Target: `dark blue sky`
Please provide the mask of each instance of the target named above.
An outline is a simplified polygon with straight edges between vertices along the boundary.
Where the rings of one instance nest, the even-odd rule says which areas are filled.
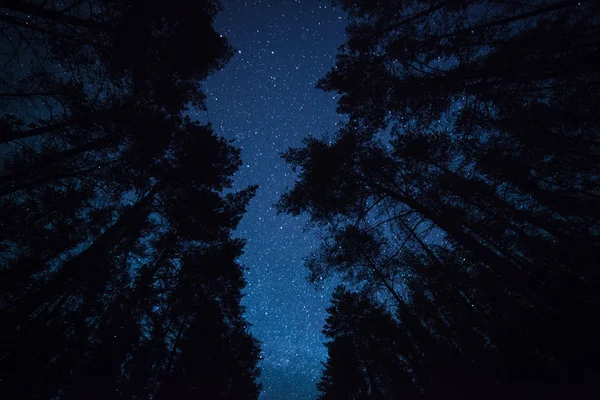
[[[242,261],[248,268],[246,293],[247,319],[253,324],[252,333],[263,343],[262,382],[264,386],[261,399],[310,399],[316,396],[316,384],[326,355],[321,332],[333,282],[326,283],[323,291],[306,282],[307,271],[302,260],[318,243],[315,234],[305,231],[305,219],[276,214],[273,206],[284,189],[292,185],[295,176],[280,157],[280,153],[291,146],[299,146],[305,136],[333,133],[340,118],[335,112],[336,97],[314,88],[317,80],[333,65],[338,46],[344,42],[345,15],[338,9],[333,9],[327,1],[308,0],[296,1],[245,1],[225,0],[216,26],[236,50],[236,55],[224,70],[211,77],[205,86],[208,97],[208,113],[201,112],[195,116],[204,121],[208,117],[217,132],[233,140],[242,148],[243,166],[236,177],[236,188],[258,183],[260,188],[238,230],[239,235],[249,240]]]

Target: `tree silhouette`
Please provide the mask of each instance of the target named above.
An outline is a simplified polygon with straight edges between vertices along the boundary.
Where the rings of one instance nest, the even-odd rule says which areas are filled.
[[[404,2],[337,2],[351,15],[347,42],[342,47],[335,66],[317,86],[341,94],[337,109],[350,118],[332,138],[306,140],[304,147],[288,150],[283,158],[301,174],[298,182],[283,195],[278,205],[281,212],[309,214],[313,222],[327,227],[327,240],[308,261],[312,279],[339,272],[365,293],[380,294],[410,333],[417,356],[411,370],[425,397],[437,398],[453,392],[460,398],[499,395],[527,397],[531,386],[537,395],[555,398],[573,395],[574,387],[594,391],[594,359],[600,351],[594,338],[598,333],[590,321],[598,316],[598,266],[594,255],[598,250],[598,103],[598,74],[591,67],[598,59],[596,31],[600,23],[595,2],[548,1],[525,4],[474,1]],[[433,235],[441,235],[444,243],[434,244]]]
[[[384,309],[363,296],[350,292],[342,286],[338,286],[333,294],[332,305],[328,310],[329,315],[323,332],[331,341],[326,344],[329,356],[324,368],[324,375],[318,385],[322,399],[337,399],[341,398],[356,399],[416,398],[419,392],[406,368],[406,338],[402,337],[395,321]]]
[[[245,243],[231,236],[256,190],[254,186],[235,192],[231,191],[232,177],[241,164],[240,151],[214,133],[210,124],[202,125],[183,116],[187,106],[203,107],[200,81],[227,62],[232,50],[212,26],[218,3],[183,1],[169,7],[138,2],[104,1],[40,2],[8,1],[1,19],[1,31],[29,38],[23,48],[16,48],[13,57],[35,57],[24,77],[9,80],[0,106],[17,111],[20,116],[8,115],[2,120],[1,142],[10,144],[0,174],[1,317],[0,342],[1,391],[33,399],[109,399],[186,398],[257,398],[261,387],[257,384],[259,344],[249,333],[240,303],[245,282],[238,259]],[[50,116],[33,121],[27,113],[44,113],[44,106]],[[203,42],[191,55],[190,38]]]
[[[58,129],[61,124],[89,124],[100,119],[109,108],[101,105],[109,100],[115,105],[122,103],[124,95],[176,114],[189,103],[197,107],[203,107],[204,95],[197,84],[227,62],[233,53],[225,39],[215,32],[212,23],[220,6],[218,1],[179,1],[171,7],[139,1],[103,0],[54,2],[11,0],[4,3],[5,13],[0,21],[0,29],[10,41],[11,55],[7,64],[22,63],[21,59],[32,59],[29,75],[32,79],[25,79],[10,68],[6,69],[6,90],[2,95],[9,104],[27,99],[30,103],[43,104],[51,108],[58,104],[66,105],[67,112],[54,127]],[[190,38],[205,38],[191,52],[188,45]],[[8,129],[9,138],[34,134]],[[48,131],[46,127],[35,133],[40,134]]]

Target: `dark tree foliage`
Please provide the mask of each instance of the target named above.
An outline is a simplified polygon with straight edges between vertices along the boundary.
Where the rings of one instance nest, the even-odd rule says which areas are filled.
[[[329,356],[324,368],[324,375],[318,385],[321,394],[320,399],[360,399],[415,398],[418,391],[406,369],[407,360],[403,359],[406,343],[401,337],[401,332],[391,315],[382,307],[363,295],[351,292],[342,286],[338,286],[333,295],[332,306],[327,309],[329,314],[323,333],[331,340],[326,344]]]
[[[0,105],[4,105],[6,114],[0,121],[0,143],[59,131],[66,127],[89,129],[103,124],[116,113],[129,114],[132,105],[178,113],[186,106],[204,107],[204,96],[198,83],[223,66],[233,54],[224,37],[213,30],[212,22],[220,6],[216,0],[178,0],[167,7],[162,3],[137,0],[90,0],[44,1],[8,0],[1,3],[0,29],[3,39],[2,52],[5,59],[0,74]]]
[[[7,38],[0,105],[6,113],[0,124],[2,154],[0,186],[0,394],[27,399],[145,399],[156,398],[257,399],[259,392],[258,371],[259,344],[249,333],[240,303],[244,286],[243,267],[235,261],[242,253],[244,242],[231,236],[257,187],[231,192],[232,177],[241,163],[239,150],[213,132],[211,125],[201,125],[183,116],[187,106],[202,107],[201,80],[226,63],[232,53],[225,40],[213,30],[213,19],[220,5],[213,1],[178,1],[174,4],[136,1],[14,1],[2,2],[0,33]]]
[[[449,392],[460,398],[518,397],[569,397],[579,390],[598,394],[598,330],[600,279],[597,254],[600,250],[600,120],[600,75],[596,66],[600,61],[600,10],[596,1],[546,1],[523,3],[496,1],[389,1],[334,1],[351,14],[347,43],[341,48],[335,67],[318,83],[320,88],[341,94],[337,109],[350,117],[333,138],[307,139],[303,148],[290,149],[283,157],[301,174],[298,183],[281,197],[279,210],[293,214],[305,213],[329,232],[321,248],[308,259],[312,279],[336,273],[389,307],[411,345],[402,356],[408,373],[426,398],[447,398]],[[328,379],[338,373],[329,364]]]

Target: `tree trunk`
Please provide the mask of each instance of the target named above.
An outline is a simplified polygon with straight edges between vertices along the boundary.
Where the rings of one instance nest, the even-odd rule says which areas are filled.
[[[40,180],[40,175],[47,175],[48,168],[54,164],[58,164],[81,154],[97,149],[101,146],[109,144],[117,139],[117,135],[107,136],[92,141],[80,146],[71,148],[62,152],[48,156],[40,161],[27,166],[8,175],[0,176],[0,197],[5,196],[19,190],[28,187],[25,182],[30,176],[35,175],[35,184],[46,183],[50,182],[55,178],[56,174],[49,176],[47,180],[44,179]]]
[[[46,305],[45,309],[38,313],[32,321],[39,321],[47,320],[48,313],[52,310],[56,311],[62,307],[73,293],[77,291],[82,279],[88,279],[88,275],[98,274],[98,268],[106,268],[101,264],[110,257],[111,250],[125,237],[133,237],[140,234],[143,222],[150,213],[150,206],[158,189],[158,185],[136,205],[124,212],[116,223],[110,227],[92,243],[89,247],[74,258],[66,262],[42,289],[28,297],[16,310],[13,325],[26,323],[40,306]]]

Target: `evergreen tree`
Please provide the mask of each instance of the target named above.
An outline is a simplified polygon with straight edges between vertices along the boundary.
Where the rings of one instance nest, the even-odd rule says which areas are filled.
[[[598,74],[591,66],[598,60],[598,8],[594,2],[542,1],[525,4],[473,1],[395,2],[337,1],[351,16],[347,39],[333,68],[318,86],[341,95],[337,109],[350,118],[332,139],[307,139],[303,148],[291,149],[283,157],[300,172],[300,180],[280,199],[279,210],[293,214],[307,213],[313,221],[328,228],[328,236],[321,249],[308,260],[312,279],[338,272],[365,291],[387,293],[403,324],[407,321],[414,348],[437,349],[418,354],[413,372],[425,395],[436,399],[449,390],[447,377],[485,384],[484,394],[503,393],[512,397],[527,397],[525,386],[534,387],[537,395],[555,398],[571,395],[575,387],[593,391],[600,349],[595,338],[599,333],[591,321],[598,317],[598,186]],[[432,245],[434,233],[443,237],[443,245]],[[476,392],[456,394],[460,397],[477,397]],[[453,369],[467,372],[456,375],[447,372]],[[410,296],[403,306],[402,293]]]
[[[10,142],[10,150],[0,168],[0,286],[0,315],[4,323],[0,329],[0,392],[33,399],[129,399],[168,398],[175,392],[178,398],[258,398],[257,365],[260,348],[248,331],[240,301],[244,283],[242,266],[235,261],[242,253],[243,241],[230,238],[257,187],[224,194],[241,162],[239,150],[213,132],[211,125],[200,125],[183,116],[187,106],[203,107],[199,83],[228,60],[232,51],[212,27],[217,2],[183,2],[168,6],[138,2],[101,1],[45,2],[8,1],[0,23],[3,31],[32,38],[17,56],[40,55],[21,79],[7,81],[7,92],[0,94],[3,106],[18,110],[23,116],[8,116],[2,121],[1,142]],[[33,121],[26,113],[39,112],[46,105],[51,112],[60,105],[62,113]],[[203,43],[190,55],[191,38]],[[66,80],[63,68],[72,73]]]
[[[338,286],[333,294],[332,306],[327,309],[329,315],[323,332],[331,341],[327,342],[328,358],[325,364],[324,374],[318,385],[321,394],[320,399],[358,399],[417,398],[419,392],[408,369],[407,337],[403,337],[395,321],[389,313],[366,297],[351,292],[342,286]]]

